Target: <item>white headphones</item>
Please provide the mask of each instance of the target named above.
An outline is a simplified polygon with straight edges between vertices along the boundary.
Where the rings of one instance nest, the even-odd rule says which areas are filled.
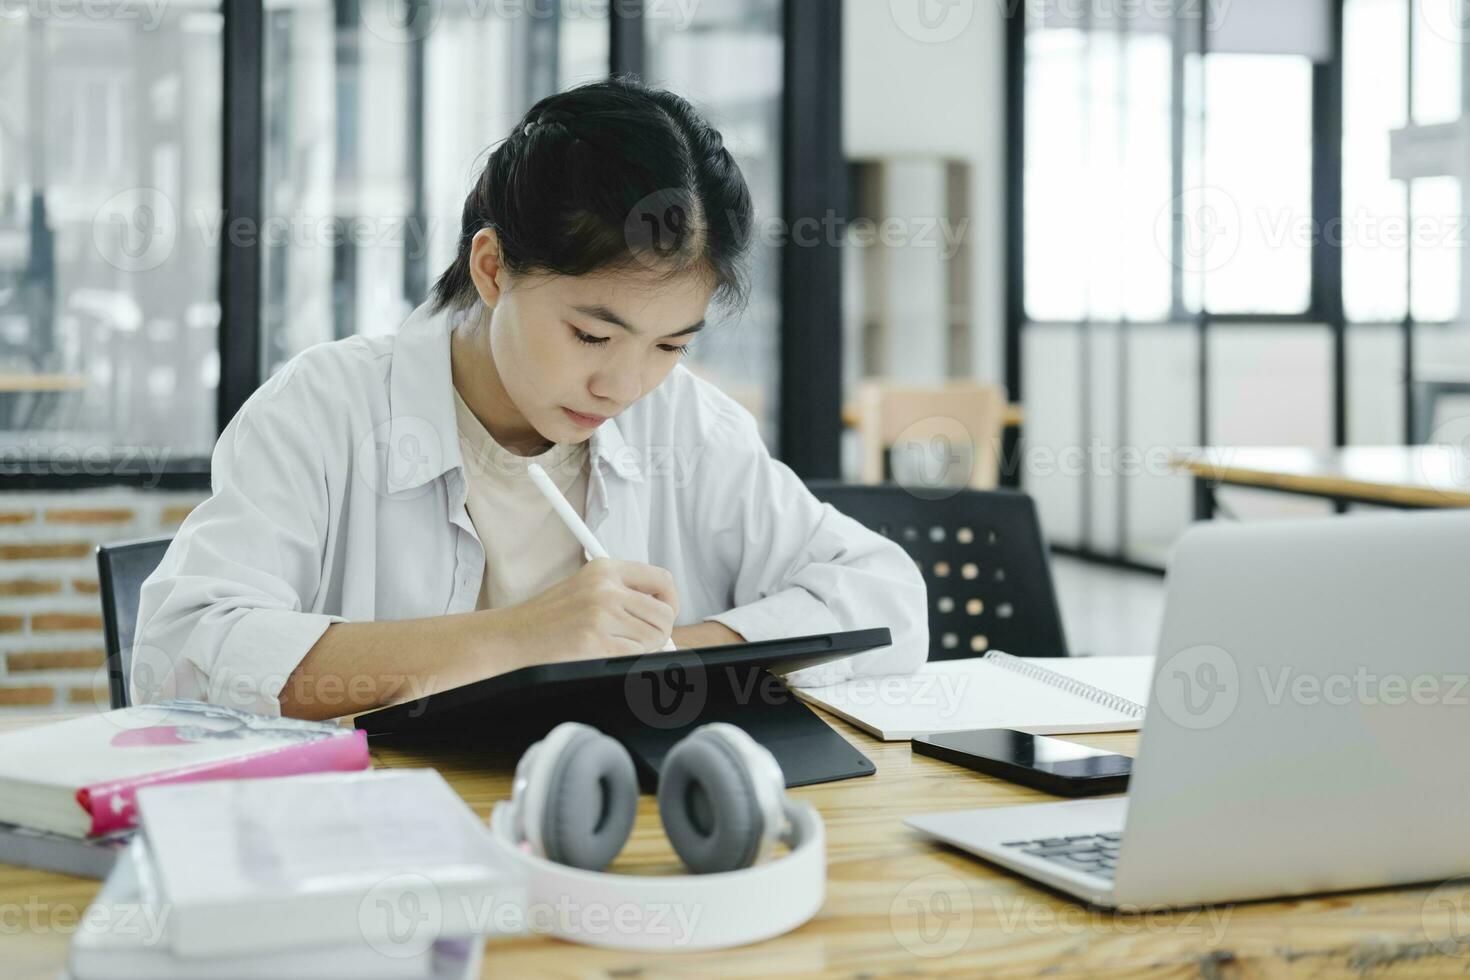
[[[527,877],[528,927],[569,940],[609,948],[644,950],[702,950],[740,945],[780,935],[808,921],[823,904],[825,885],[825,836],[816,808],[786,796],[783,774],[773,755],[738,727],[725,723],[704,724],[677,743],[664,758],[658,789],[659,813],[671,845],[693,874],[669,876],[608,874],[602,871],[622,849],[633,827],[639,792],[633,761],[623,745],[586,724],[563,722],[527,750],[516,767],[511,800],[495,804],[491,816],[492,837]],[[778,842],[789,846],[790,854],[766,862]]]

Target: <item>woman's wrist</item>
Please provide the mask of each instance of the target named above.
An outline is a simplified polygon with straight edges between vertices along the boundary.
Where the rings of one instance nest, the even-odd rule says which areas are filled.
[[[675,646],[681,649],[709,647],[741,643],[745,642],[745,637],[721,623],[710,619],[700,623],[681,627],[675,627],[672,632],[672,638]]]
[[[478,610],[470,615],[467,642],[468,648],[466,662],[474,664],[478,675],[472,681],[512,671],[528,665],[532,662],[523,633],[516,621],[515,607]]]
[[[533,635],[528,634],[517,614],[518,607],[512,606],[496,609],[479,610],[465,616],[464,651],[455,660],[472,668],[476,675],[458,678],[453,686],[508,672],[543,661],[548,651],[538,649]],[[746,640],[741,634],[718,622],[710,620],[688,626],[676,627],[672,630],[672,639],[678,648],[700,648],[742,643]]]

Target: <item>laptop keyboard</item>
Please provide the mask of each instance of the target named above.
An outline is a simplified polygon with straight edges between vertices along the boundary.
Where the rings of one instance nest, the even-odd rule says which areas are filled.
[[[1122,833],[1099,833],[1003,842],[1003,846],[1016,849],[1023,853],[1046,859],[1071,870],[1085,872],[1109,880],[1113,879],[1119,849],[1121,845]]]

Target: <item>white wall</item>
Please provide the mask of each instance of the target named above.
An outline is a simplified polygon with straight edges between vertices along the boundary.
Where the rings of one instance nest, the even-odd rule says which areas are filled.
[[[945,156],[970,161],[972,178],[968,236],[973,264],[972,375],[980,380],[1003,380],[1004,339],[1004,5],[973,0],[950,4],[936,31],[926,31],[922,24],[897,22],[896,5],[876,0],[848,0],[843,9],[843,99],[844,152],[852,159],[890,158],[908,155]]]

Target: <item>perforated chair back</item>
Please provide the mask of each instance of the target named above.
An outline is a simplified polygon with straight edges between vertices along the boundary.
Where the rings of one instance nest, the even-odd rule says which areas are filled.
[[[962,490],[941,499],[924,499],[895,484],[855,485],[832,481],[811,481],[807,484],[815,496],[866,526],[897,542],[917,561],[928,587],[931,660],[973,657],[995,648],[1022,657],[1068,656],[1045,543],[1033,500],[1022,492]]]
[[[172,538],[166,536],[157,538],[97,547],[100,596],[102,607],[110,704],[113,709],[130,706],[127,684],[142,582],[159,566]]]

